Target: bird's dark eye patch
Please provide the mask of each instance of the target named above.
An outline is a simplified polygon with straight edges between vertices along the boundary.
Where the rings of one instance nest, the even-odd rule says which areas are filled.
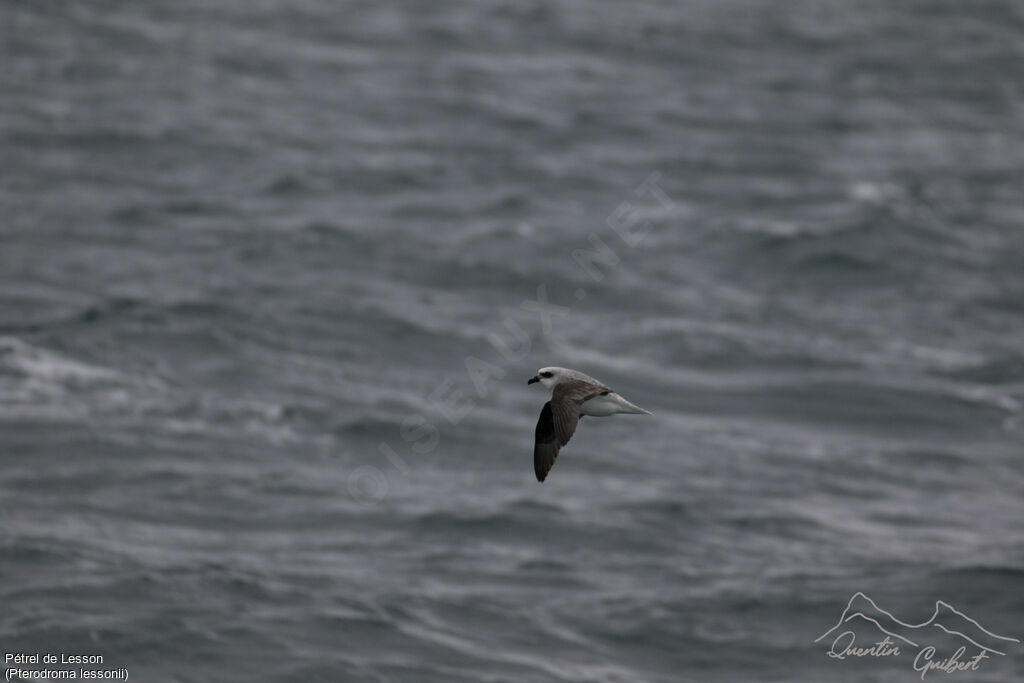
[[[545,378],[549,378],[553,376],[553,372],[543,372],[539,374],[541,375],[540,376]]]

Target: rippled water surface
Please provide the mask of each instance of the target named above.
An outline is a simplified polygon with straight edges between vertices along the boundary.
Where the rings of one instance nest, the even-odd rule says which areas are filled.
[[[136,681],[605,681],[919,681],[909,659],[833,661],[815,639],[834,624],[857,590],[907,622],[924,622],[943,599],[996,633],[1024,639],[1024,150],[1023,11],[1013,2],[532,1],[528,2],[151,2],[43,3],[11,0],[0,5],[0,630],[2,651],[100,654]],[[584,420],[544,484],[534,481],[530,449],[544,391],[524,381],[544,365],[566,365],[594,375],[655,415]],[[1024,645],[1012,645],[970,674],[931,673],[927,679],[1010,681],[1024,679]]]

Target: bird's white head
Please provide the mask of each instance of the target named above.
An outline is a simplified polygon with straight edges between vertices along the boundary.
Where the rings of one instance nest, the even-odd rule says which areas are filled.
[[[557,385],[572,378],[574,372],[565,368],[551,366],[539,369],[536,375],[528,380],[528,384],[541,383],[545,388],[552,389]]]

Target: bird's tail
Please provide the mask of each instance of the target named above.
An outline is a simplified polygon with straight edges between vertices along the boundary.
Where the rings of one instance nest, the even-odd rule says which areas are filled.
[[[620,405],[620,412],[628,414],[644,414],[651,415],[651,412],[640,407],[617,395],[618,401]]]

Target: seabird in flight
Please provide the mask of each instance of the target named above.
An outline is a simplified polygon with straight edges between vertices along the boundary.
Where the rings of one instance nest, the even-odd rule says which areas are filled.
[[[575,431],[579,420],[583,416],[605,417],[620,413],[635,414],[652,414],[631,403],[592,377],[574,370],[560,367],[546,367],[540,369],[536,375],[528,380],[528,384],[539,383],[552,390],[552,398],[543,407],[535,431],[534,463],[537,480],[543,483],[560,450],[569,440]]]

